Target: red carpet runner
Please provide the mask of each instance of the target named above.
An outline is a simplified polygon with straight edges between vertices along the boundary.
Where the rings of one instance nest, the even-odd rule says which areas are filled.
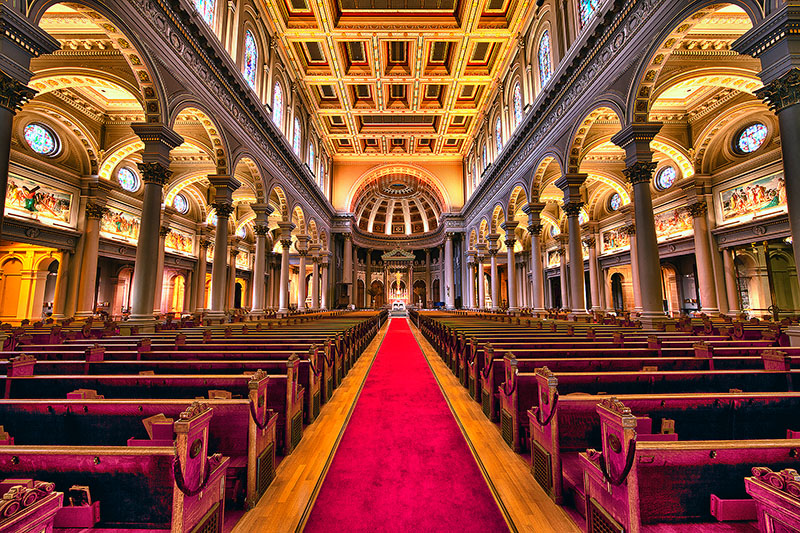
[[[492,532],[509,531],[486,483],[405,319],[394,318],[391,323],[320,491],[306,526],[306,532],[364,531],[431,532]]]

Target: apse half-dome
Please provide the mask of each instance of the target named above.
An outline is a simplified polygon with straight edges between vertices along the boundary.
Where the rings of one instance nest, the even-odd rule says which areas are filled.
[[[410,236],[421,235],[435,231],[438,227],[438,220],[445,204],[444,200],[436,184],[429,178],[400,171],[381,174],[363,183],[354,195],[352,204],[358,228],[365,232],[381,235]]]

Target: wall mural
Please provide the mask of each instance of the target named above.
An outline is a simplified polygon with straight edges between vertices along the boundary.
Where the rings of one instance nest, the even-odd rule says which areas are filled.
[[[10,176],[8,182],[5,201],[5,209],[9,213],[36,220],[48,220],[67,224],[71,224],[71,211],[73,195],[28,179],[16,176]]]
[[[623,227],[619,227],[605,231],[602,235],[602,253],[609,253],[630,247],[630,237]]]
[[[110,206],[101,220],[101,233],[116,239],[120,239],[137,243],[140,229],[140,218],[129,213]]]
[[[547,267],[549,268],[557,266],[560,266],[560,254],[556,251],[549,251],[547,257],[548,261],[547,262]]]
[[[165,237],[165,248],[185,254],[193,254],[194,248],[194,236],[190,233],[179,230],[173,228],[169,234]]]
[[[243,270],[250,270],[250,253],[240,250],[238,254],[235,259],[236,268]]]
[[[772,209],[786,206],[786,195],[784,177],[782,173],[753,180],[720,192],[723,220],[728,220]]]
[[[657,213],[654,216],[657,239],[661,240],[686,232],[690,232],[693,228],[693,220],[687,207],[681,207]]]

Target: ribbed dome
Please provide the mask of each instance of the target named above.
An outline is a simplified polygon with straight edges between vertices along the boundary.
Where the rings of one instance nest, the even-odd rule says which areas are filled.
[[[419,177],[400,172],[381,175],[363,185],[355,196],[354,211],[359,229],[368,232],[389,235],[419,235],[436,230],[438,226],[438,218],[442,210],[443,201],[435,185]]]

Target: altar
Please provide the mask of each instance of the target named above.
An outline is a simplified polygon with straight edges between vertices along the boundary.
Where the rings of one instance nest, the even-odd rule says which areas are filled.
[[[413,252],[403,250],[398,247],[383,254],[382,259],[386,270],[385,275],[388,282],[386,287],[387,295],[386,301],[390,303],[392,314],[397,311],[403,315],[407,314],[405,310],[413,304],[412,298],[413,276],[413,265],[415,258]]]

